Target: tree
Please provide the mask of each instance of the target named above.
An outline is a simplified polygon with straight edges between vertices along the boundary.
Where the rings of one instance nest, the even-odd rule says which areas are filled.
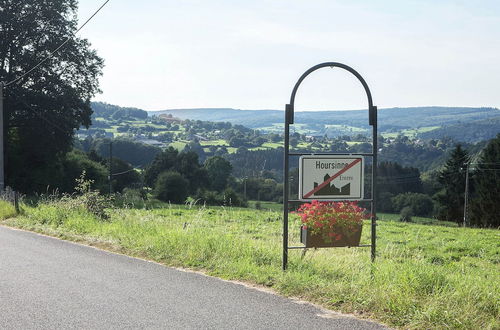
[[[83,125],[88,127],[91,122],[90,98],[99,91],[97,78],[101,75],[103,61],[90,46],[87,40],[76,37],[77,23],[77,0],[72,0],[0,0],[0,70],[0,80],[9,83],[19,79],[5,88],[4,119],[4,127],[6,134],[6,183],[21,191],[30,192],[34,190],[33,181],[40,182],[39,186],[50,185],[55,178],[53,169],[59,166],[65,153],[71,149],[74,130]],[[67,40],[65,46],[51,56],[51,51]],[[37,63],[41,63],[36,69],[29,72]]]
[[[210,178],[205,168],[202,167],[199,162],[199,158],[196,153],[191,151],[192,152],[181,152],[178,156],[178,161],[176,166],[176,170],[186,179],[188,180],[188,191],[192,193],[196,192],[199,188],[203,188],[209,185]]]
[[[279,134],[273,133],[269,135],[269,138],[270,142],[275,142],[273,143],[280,142],[282,140],[281,136]]]
[[[380,211],[387,212],[391,212],[395,210],[392,204],[392,198],[397,195],[408,192],[417,193],[422,192],[422,183],[420,177],[420,172],[417,168],[409,167],[404,167],[395,162],[382,162],[378,164],[377,188],[378,194],[378,202],[377,207]]]
[[[134,170],[132,166],[126,162],[118,158],[113,157],[112,162],[113,178],[112,180],[113,192],[122,192],[125,188],[129,187],[130,188],[135,186],[136,189],[140,182],[140,177],[138,172]]]
[[[75,149],[67,153],[62,160],[62,170],[60,174],[53,178],[52,187],[57,188],[60,192],[73,193],[76,184],[76,180],[81,176],[83,171],[87,174],[85,175],[86,179],[93,181],[92,188],[103,192],[107,191],[108,175],[108,169],[99,160],[92,159],[93,155],[88,155],[79,150]],[[43,187],[34,187],[36,190],[47,189],[47,186]],[[33,182],[34,186],[37,182]]]
[[[345,141],[339,140],[334,140],[330,142],[330,151],[335,152],[347,152],[349,147]]]
[[[448,221],[461,222],[463,218],[465,182],[466,177],[465,164],[470,161],[467,151],[463,149],[459,143],[452,152],[443,169],[439,174],[438,181],[442,186],[442,191],[436,195],[436,199],[440,207],[438,214],[439,219]]]
[[[206,159],[206,155],[204,149],[201,145],[198,140],[195,140],[190,142],[184,147],[183,152],[187,153],[189,152],[193,152],[197,154],[198,155],[198,159],[202,162]]]
[[[187,180],[182,177],[182,175],[177,172],[172,171],[168,171],[160,174],[156,182],[154,190],[154,196],[158,199],[162,201],[176,203],[183,203],[188,195],[188,191],[187,188],[188,184]]]
[[[215,156],[206,160],[204,167],[208,172],[208,176],[210,181],[211,187],[217,191],[221,191],[224,190],[227,184],[229,176],[231,175],[232,170],[232,166],[230,162],[219,156]]]
[[[429,216],[433,211],[433,203],[432,199],[428,195],[419,193],[404,193],[396,196],[392,198],[392,202],[394,210],[398,211],[402,211],[406,207],[410,207],[413,215],[420,216]]]
[[[394,208],[392,200],[394,198],[394,194],[391,193],[386,191],[383,191],[378,193],[377,198],[377,210],[383,212],[393,212]]]
[[[158,154],[157,154],[155,158],[149,167],[145,171],[145,182],[148,186],[153,187],[155,186],[155,182],[159,175],[161,173],[168,170],[173,170],[176,168],[177,162],[178,151],[172,147],[170,147]]]
[[[247,141],[244,136],[238,135],[239,136],[234,136],[230,138],[228,142],[231,147],[239,148],[237,147],[243,147],[247,145]]]
[[[472,202],[471,213],[471,223],[474,225],[489,227],[500,227],[500,133],[496,138],[491,140],[483,151],[477,165],[475,166],[474,179],[475,194]]]
[[[112,148],[113,156],[121,159],[135,166],[143,166],[149,164],[154,160],[156,155],[160,153],[161,149],[157,147],[133,141],[129,139],[124,138],[110,139],[106,138],[104,139],[94,139],[91,149],[95,149],[98,154],[105,158],[109,158],[109,143],[112,142],[113,144]]]
[[[194,152],[183,152],[179,153],[176,149],[169,147],[168,149],[158,154],[150,166],[145,170],[145,183],[151,187],[154,187],[160,173],[167,171],[174,171],[180,174],[187,182],[187,186],[188,192],[193,193],[197,191],[197,189],[208,186],[209,177],[207,171],[199,164],[198,155]]]

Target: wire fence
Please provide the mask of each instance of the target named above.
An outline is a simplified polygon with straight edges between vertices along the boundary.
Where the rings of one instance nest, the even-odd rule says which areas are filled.
[[[20,213],[19,205],[21,197],[20,193],[7,186],[4,191],[0,191],[0,200],[10,203],[15,207],[16,213]]]

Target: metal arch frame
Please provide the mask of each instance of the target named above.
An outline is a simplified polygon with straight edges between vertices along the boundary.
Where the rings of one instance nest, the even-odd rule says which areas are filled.
[[[317,70],[326,67],[339,67],[353,74],[361,83],[365,90],[368,101],[369,123],[372,127],[372,153],[362,155],[372,157],[372,176],[371,199],[364,199],[371,203],[371,245],[366,245],[371,247],[371,257],[372,263],[375,259],[376,253],[376,200],[375,196],[376,190],[377,166],[377,107],[373,105],[372,96],[369,88],[366,82],[360,74],[352,68],[344,64],[336,62],[326,62],[314,66],[304,72],[294,86],[290,99],[290,103],[286,104],[285,111],[284,156],[284,178],[283,201],[283,250],[282,269],[286,271],[288,262],[288,249],[299,249],[304,247],[288,247],[288,224],[289,202],[300,202],[297,200],[289,200],[290,191],[289,176],[289,142],[290,124],[294,124],[294,104],[297,91],[302,82],[308,75]],[[293,156],[299,156],[303,154],[294,152]]]

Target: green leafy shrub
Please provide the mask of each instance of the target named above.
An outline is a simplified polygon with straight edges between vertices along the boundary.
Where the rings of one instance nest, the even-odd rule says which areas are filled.
[[[406,207],[410,207],[413,215],[422,216],[427,216],[432,214],[434,208],[434,204],[432,198],[425,194],[419,193],[402,193],[404,194],[399,194],[392,199],[392,203],[395,211],[400,211]]]
[[[154,190],[154,196],[158,199],[165,202],[180,203],[184,203],[188,195],[188,187],[189,183],[180,173],[172,171],[167,171],[160,174],[157,179]]]
[[[245,207],[247,206],[247,202],[238,194],[232,189],[231,188],[227,188],[223,191],[222,195],[223,205]]]
[[[412,220],[412,208],[408,206],[406,206],[401,209],[400,216],[399,220],[403,222],[411,222]]]
[[[392,202],[392,198],[394,198],[394,194],[385,191],[379,193],[377,203],[377,210],[381,212],[393,212],[394,210]]]
[[[2,200],[0,200],[0,219],[4,219],[12,217],[16,215],[16,211],[13,205],[10,203],[6,201]]]
[[[114,205],[117,207],[146,208],[147,195],[144,189],[139,189],[125,188],[121,194],[116,194],[114,200]]]
[[[226,188],[223,192],[219,192],[208,190],[200,190],[197,192],[196,199],[203,203],[208,205],[225,206],[231,206],[244,207],[248,206],[248,202],[239,194],[234,191],[234,190],[230,188]]]
[[[76,208],[80,206],[84,208],[89,212],[97,217],[102,220],[108,220],[109,216],[106,209],[111,207],[111,197],[107,197],[102,195],[97,191],[91,189],[91,185],[93,184],[93,180],[87,180],[85,177],[86,174],[84,170],[80,177],[76,179],[76,185],[75,189],[80,195],[73,199],[69,196],[62,199],[70,204],[73,203]]]

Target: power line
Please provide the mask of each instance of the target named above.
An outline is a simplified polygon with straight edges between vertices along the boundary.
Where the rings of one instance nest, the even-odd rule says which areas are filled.
[[[470,165],[500,165],[500,162],[496,162],[490,163],[486,162],[484,163],[470,163]]]
[[[55,53],[70,41],[74,35],[71,35],[55,49],[48,54],[50,55],[47,56],[30,69],[19,77],[11,81],[4,84],[5,88],[6,87],[19,81],[27,75],[36,69],[50,58],[52,57],[54,53]],[[74,34],[78,33],[100,10],[111,0],[106,0],[93,14],[93,15],[88,18],[76,31]]]
[[[135,171],[134,167],[133,169],[131,169],[121,172],[117,173],[113,173],[112,176],[116,176],[128,173],[134,171]]]

